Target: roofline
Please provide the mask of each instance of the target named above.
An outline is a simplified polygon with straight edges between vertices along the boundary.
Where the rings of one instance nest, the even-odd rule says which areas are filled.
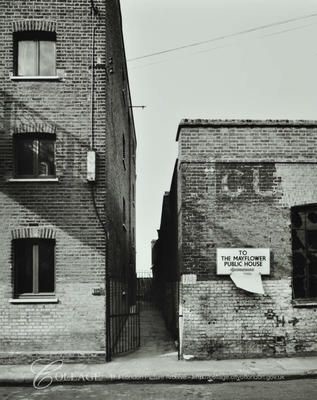
[[[122,17],[121,4],[120,0],[117,0],[118,8],[119,12],[120,32],[120,36],[121,44],[123,51],[123,56],[124,62],[123,64],[124,70],[126,77],[128,93],[128,100],[129,98],[128,104],[129,108],[128,112],[131,119],[131,122],[133,134],[135,145],[137,148],[137,142],[135,124],[133,111],[131,94],[130,85],[129,75],[128,71],[126,54],[124,38],[123,27]]]
[[[317,120],[287,120],[283,119],[277,120],[278,119],[257,120],[247,119],[249,120],[229,119],[183,119],[179,124],[176,137],[176,141],[178,141],[181,129],[183,128],[196,127],[194,128],[217,127],[252,127],[250,128],[259,127],[282,127],[313,128],[317,128]]]

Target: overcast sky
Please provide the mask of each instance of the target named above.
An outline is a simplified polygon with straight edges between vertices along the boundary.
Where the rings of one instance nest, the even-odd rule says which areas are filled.
[[[134,108],[134,114],[138,141],[137,164],[137,270],[149,270],[151,263],[151,240],[156,238],[160,222],[162,199],[164,192],[169,190],[174,165],[177,155],[177,145],[175,138],[178,124],[182,118],[256,118],[317,119],[317,0],[121,0],[124,33],[132,100],[135,106],[146,105],[145,110]],[[204,41],[206,43],[135,60],[135,58]]]

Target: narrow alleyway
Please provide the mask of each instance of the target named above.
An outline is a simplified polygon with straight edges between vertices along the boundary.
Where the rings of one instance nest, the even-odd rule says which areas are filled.
[[[174,342],[166,328],[160,311],[151,301],[140,301],[139,307],[140,311],[140,348],[134,352],[123,356],[126,358],[143,358],[168,355],[172,355],[177,357],[177,350]]]
[[[168,353],[175,352],[176,348],[174,342],[166,328],[165,323],[163,319],[160,311],[153,303],[149,302],[141,302],[140,307],[140,316],[141,338],[141,344],[139,352],[140,354],[149,355],[162,355]]]

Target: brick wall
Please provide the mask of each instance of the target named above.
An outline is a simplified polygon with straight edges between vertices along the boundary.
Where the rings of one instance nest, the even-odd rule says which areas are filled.
[[[292,303],[291,278],[286,279],[264,279],[264,289],[266,294],[262,296],[249,293],[236,288],[230,279],[199,281],[194,284],[182,284],[181,297],[183,308],[183,355],[193,355],[198,358],[230,358],[267,357],[316,354],[316,308],[295,308]]]
[[[132,117],[128,102],[122,102],[122,89],[129,100],[129,92],[122,36],[119,4],[116,0],[95,1],[100,13],[95,20],[96,31],[95,50],[94,145],[97,154],[97,182],[91,187],[86,180],[86,154],[91,142],[90,90],[91,86],[91,25],[90,0],[67,1],[27,1],[17,0],[8,4],[0,3],[1,27],[0,33],[2,62],[0,66],[1,87],[0,108],[0,226],[0,355],[9,352],[61,352],[69,354],[84,352],[94,354],[105,353],[105,297],[92,295],[94,288],[105,289],[105,233],[96,214],[92,197],[93,191],[98,211],[109,232],[110,242],[108,259],[113,269],[128,270],[130,264],[134,265],[134,259],[131,253],[131,233],[135,223],[131,194],[131,188],[135,178],[135,165],[129,162],[125,171],[122,167],[122,134],[126,136],[128,160],[132,159],[129,143],[135,139]],[[56,304],[9,304],[13,294],[12,273],[11,230],[31,225],[52,228],[56,234],[56,296],[60,302]],[[64,78],[56,81],[16,81],[9,78],[13,70],[13,33],[18,21],[47,21],[56,28],[56,65],[58,74]],[[33,129],[43,125],[56,132],[56,174],[59,182],[10,182],[13,172],[12,134],[18,129]],[[127,222],[127,231],[123,233],[122,220],[122,197],[126,197],[127,215],[131,215]]]
[[[133,187],[135,192],[136,178],[135,163],[136,139],[133,124],[133,118],[128,83],[128,78],[125,61],[122,52],[121,19],[119,11],[119,4],[115,0],[113,7],[108,9],[108,19],[114,22],[107,27],[107,51],[106,58],[109,63],[109,86],[107,96],[107,135],[108,145],[106,170],[108,174],[107,187],[107,201],[106,205],[109,229],[112,233],[110,239],[111,253],[111,272],[113,276],[127,275],[135,270],[135,245],[133,236],[135,236],[135,198],[133,199]],[[123,197],[126,204],[126,219],[123,227]],[[125,157],[123,157],[123,136],[125,144]],[[113,42],[113,36],[121,39]]]
[[[181,283],[181,300],[183,319],[183,353],[203,358],[216,358],[300,354],[317,352],[316,329],[316,306],[299,308],[293,302],[292,283],[291,206],[317,203],[317,161],[313,150],[317,143],[317,123],[309,121],[233,121],[183,120],[178,131],[179,150],[178,185],[178,240],[173,246],[178,249],[178,263],[181,275],[195,274],[198,282]],[[271,271],[269,276],[263,278],[265,292],[264,296],[249,293],[235,287],[229,276],[216,276],[216,249],[232,247],[271,248]]]

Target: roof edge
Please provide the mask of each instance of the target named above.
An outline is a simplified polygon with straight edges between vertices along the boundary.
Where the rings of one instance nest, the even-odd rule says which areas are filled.
[[[247,126],[252,127],[278,127],[282,126],[289,127],[303,127],[310,128],[317,127],[317,120],[298,120],[276,119],[256,120],[258,119],[182,119],[179,125],[177,130],[176,141],[178,141],[181,129],[192,126],[197,127],[243,127]]]

